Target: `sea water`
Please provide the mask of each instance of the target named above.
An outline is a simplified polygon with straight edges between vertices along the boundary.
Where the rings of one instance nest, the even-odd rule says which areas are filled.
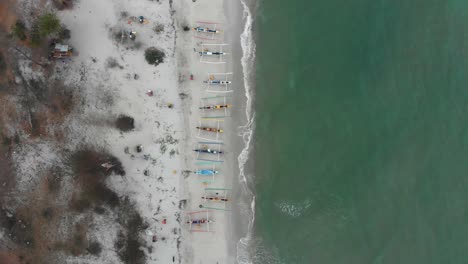
[[[250,247],[252,263],[320,264],[407,263],[468,263],[468,0],[264,0],[260,2],[254,17],[256,44],[255,85],[255,103],[251,115],[255,117],[251,156],[256,162],[252,173],[255,198],[255,219]]]

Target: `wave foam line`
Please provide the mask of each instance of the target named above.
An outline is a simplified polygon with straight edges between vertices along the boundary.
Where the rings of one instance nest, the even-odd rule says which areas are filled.
[[[245,173],[245,165],[249,157],[251,146],[251,141],[253,137],[255,115],[252,112],[252,107],[253,87],[251,86],[252,82],[252,75],[255,57],[255,50],[256,48],[253,37],[253,17],[250,9],[244,0],[240,0],[243,7],[243,18],[245,21],[245,26],[241,36],[241,46],[243,54],[241,61],[243,70],[244,80],[245,95],[247,99],[245,111],[247,122],[244,126],[240,127],[240,135],[243,139],[245,146],[238,157],[239,171],[239,178],[246,192],[253,196],[251,204],[251,216],[249,220],[247,235],[239,240],[237,247],[237,262],[240,264],[251,264],[252,262],[249,257],[249,249],[252,239],[252,230],[255,219],[255,197],[249,189],[247,183],[247,179]]]

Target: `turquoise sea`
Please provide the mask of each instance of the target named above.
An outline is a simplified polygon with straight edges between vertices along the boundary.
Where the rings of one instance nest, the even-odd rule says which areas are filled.
[[[468,263],[468,0],[264,0],[259,3],[255,17],[256,54],[255,117],[256,124],[253,148],[256,202],[254,263],[316,264],[389,264]]]

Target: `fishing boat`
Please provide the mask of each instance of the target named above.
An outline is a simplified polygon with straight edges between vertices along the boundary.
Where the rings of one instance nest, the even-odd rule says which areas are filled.
[[[215,170],[207,169],[203,169],[201,170],[196,170],[194,173],[198,175],[210,175],[208,176],[214,175],[219,173],[219,171]]]
[[[216,154],[223,154],[223,151],[219,151],[207,148],[202,148],[200,149],[194,149],[195,152],[201,153]]]
[[[214,128],[208,127],[203,127],[197,126],[196,128],[200,130],[210,132],[222,133],[225,132],[221,129]]]
[[[206,110],[220,110],[229,108],[233,107],[229,104],[224,104],[220,105],[215,105],[205,106],[199,107],[199,109]]]
[[[203,33],[209,33],[218,34],[222,31],[206,27],[196,26],[198,27],[193,28],[196,32]]]

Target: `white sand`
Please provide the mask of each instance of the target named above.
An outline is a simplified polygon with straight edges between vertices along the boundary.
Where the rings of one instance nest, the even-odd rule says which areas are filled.
[[[75,144],[104,140],[111,153],[121,160],[127,173],[124,178],[113,177],[109,185],[121,195],[127,195],[137,203],[138,209],[150,226],[146,239],[150,243],[152,232],[158,236],[158,241],[153,244],[154,250],[149,254],[148,263],[172,263],[175,257],[175,263],[234,263],[234,256],[228,256],[227,220],[230,216],[229,212],[219,211],[212,212],[214,233],[191,233],[184,222],[187,211],[197,210],[205,187],[228,187],[224,182],[231,182],[231,175],[221,167],[215,183],[208,186],[204,186],[196,175],[190,175],[186,180],[180,173],[184,170],[194,170],[195,155],[192,150],[198,140],[194,137],[200,116],[199,107],[201,97],[210,96],[204,92],[202,81],[209,72],[224,72],[229,64],[218,65],[202,64],[193,49],[200,47],[201,40],[193,38],[193,32],[181,31],[182,24],[192,26],[196,20],[225,22],[222,0],[182,0],[174,1],[175,12],[172,17],[169,1],[99,0],[80,0],[72,10],[59,12],[59,16],[73,34],[69,42],[79,54],[66,64],[57,66],[67,77],[67,82],[81,87],[86,96],[86,105],[82,113],[77,113],[69,119],[70,132]],[[135,118],[137,127],[134,132],[122,133],[99,124],[103,119],[124,113]],[[118,29],[137,31],[137,42],[141,43],[141,49],[131,49],[132,44],[116,43],[113,36]],[[144,58],[144,49],[153,45],[166,53],[165,62],[156,67],[147,64]],[[131,16],[142,15],[151,21],[143,26],[138,23],[128,24],[128,19],[120,16],[124,10]],[[106,63],[111,56],[122,68],[107,68]],[[91,122],[90,126],[77,125],[76,119],[85,117]],[[152,30],[157,23],[164,25],[164,31],[158,35]],[[179,200],[188,199],[186,210],[179,210]],[[140,143],[144,148],[143,153],[136,153],[135,148]],[[149,89],[153,90],[155,96],[149,97],[144,93]],[[185,93],[190,96],[183,100],[179,97],[179,93]],[[131,154],[124,154],[124,147],[129,147]],[[195,81],[189,81],[188,76],[192,73],[195,77]],[[104,255],[115,259],[115,252]],[[173,110],[167,107],[168,102],[174,104]],[[225,160],[230,161],[236,158],[228,155]],[[91,263],[108,263],[101,259]],[[144,170],[149,170],[150,176],[143,175]],[[104,246],[112,252],[112,245]],[[134,80],[134,74],[138,74],[139,78]],[[222,34],[218,42],[223,43]],[[223,148],[229,150],[227,142]],[[160,223],[167,218],[167,224]]]
[[[217,73],[226,72],[230,65],[231,59],[229,54],[225,59],[227,63],[223,64],[211,64],[201,63],[199,55],[193,50],[201,51],[201,43],[224,43],[224,33],[217,36],[215,40],[205,40],[193,37],[200,36],[193,32],[188,33],[180,31],[178,35],[179,71],[185,76],[194,75],[195,80],[182,82],[181,86],[191,94],[191,103],[186,110],[189,116],[188,127],[189,135],[186,142],[187,166],[194,168],[196,156],[190,153],[199,141],[205,141],[198,138],[195,127],[199,125],[201,116],[216,115],[224,115],[223,111],[212,114],[208,112],[202,113],[198,108],[202,103],[201,98],[222,95],[205,92],[206,86],[201,82],[208,78],[208,73]],[[235,263],[235,256],[230,256],[228,247],[229,231],[228,221],[231,216],[229,212],[212,210],[210,215],[214,220],[213,228],[216,232],[210,233],[190,233],[186,227],[183,233],[185,237],[190,238],[191,242],[186,249],[185,255],[191,257],[190,263]],[[179,28],[187,24],[196,26],[196,21],[202,21],[219,23],[218,28],[222,30],[226,28],[226,20],[224,16],[223,1],[198,0],[194,2],[190,0],[178,1],[175,5]],[[190,197],[186,212],[200,210],[199,205],[203,202],[201,198],[206,187],[215,188],[230,188],[225,184],[232,181],[232,173],[227,169],[235,159],[229,151],[229,142],[224,141],[222,149],[228,152],[223,158],[226,162],[217,168],[221,173],[215,176],[215,182],[211,184],[202,184],[202,176],[192,175],[186,180],[188,195]],[[227,129],[230,121],[228,116],[219,126],[225,129],[225,133],[219,138],[225,140],[230,138],[230,133]],[[209,100],[206,104],[217,104],[223,102],[223,98]],[[222,51],[230,52],[230,46],[225,46]],[[229,203],[226,208],[230,208]]]
[[[154,248],[148,259],[148,263],[172,263],[173,257],[176,263],[181,263],[178,248],[181,226],[178,222],[181,172],[185,167],[183,163],[184,151],[180,146],[185,137],[182,110],[183,102],[179,99],[177,66],[174,50],[175,33],[168,1],[154,2],[146,1],[80,0],[72,10],[60,12],[61,19],[72,32],[72,37],[69,42],[79,54],[63,69],[68,76],[67,81],[71,84],[78,83],[85,90],[87,106],[84,113],[79,114],[96,120],[94,126],[107,116],[125,114],[134,117],[136,122],[136,131],[122,134],[114,129],[83,127],[71,123],[72,133],[84,135],[86,141],[93,141],[92,136],[103,137],[112,154],[121,160],[127,173],[125,177],[113,177],[110,183],[113,189],[120,195],[127,195],[136,203],[141,214],[150,225],[146,239]],[[144,50],[152,45],[166,52],[166,60],[155,68],[144,60]],[[137,31],[137,38],[134,42],[118,43],[112,37],[120,29]],[[151,22],[144,25],[137,23],[128,24],[128,19],[120,16],[124,10],[131,16],[142,15]],[[123,67],[109,68],[105,65],[111,56]],[[157,34],[152,30],[157,23],[164,25],[164,32]],[[100,102],[107,99],[102,97],[113,98],[114,104],[103,106]],[[140,143],[144,149],[142,153],[136,153],[135,148]],[[129,48],[136,42],[142,43],[140,49]],[[151,240],[152,234],[157,234],[158,241],[152,244]],[[153,90],[154,96],[150,97],[144,93],[149,89]],[[124,154],[125,147],[129,147],[131,154]],[[150,176],[143,175],[143,170],[149,170]],[[173,110],[167,107],[168,103],[174,104]],[[162,224],[162,219],[167,219],[167,224]],[[134,74],[138,74],[138,79],[134,79]],[[112,248],[112,244],[105,247]]]

